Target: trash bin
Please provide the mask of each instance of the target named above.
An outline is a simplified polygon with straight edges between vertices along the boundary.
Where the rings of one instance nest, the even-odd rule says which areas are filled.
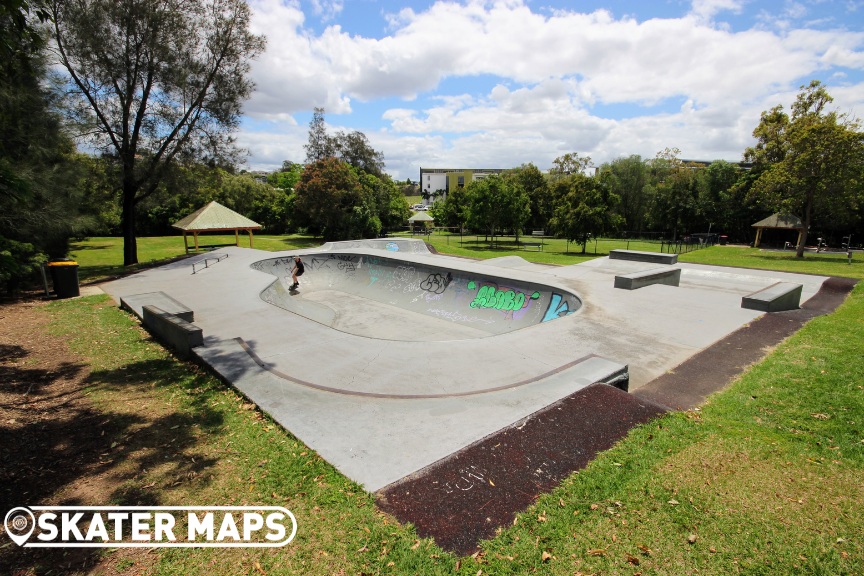
[[[61,261],[53,261],[46,264],[49,269],[55,294],[59,298],[68,298],[80,295],[79,285],[78,270],[79,266],[77,262],[68,260]]]
[[[720,235],[722,236],[719,236],[719,243],[722,247],[723,246],[727,245],[728,241],[728,236],[724,235]]]

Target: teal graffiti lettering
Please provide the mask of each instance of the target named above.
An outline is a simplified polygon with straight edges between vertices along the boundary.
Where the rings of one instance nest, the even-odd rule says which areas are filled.
[[[553,293],[549,305],[542,321],[540,322],[545,322],[571,314],[574,310],[570,310],[568,301],[563,300],[561,294]]]
[[[525,293],[519,292],[512,290],[498,290],[495,286],[487,285],[481,287],[475,298],[470,304],[470,308],[492,308],[505,311],[514,311],[519,310],[525,306],[528,298]],[[539,298],[539,293],[535,292],[529,298],[534,299]],[[472,287],[473,282],[469,282],[469,288]]]

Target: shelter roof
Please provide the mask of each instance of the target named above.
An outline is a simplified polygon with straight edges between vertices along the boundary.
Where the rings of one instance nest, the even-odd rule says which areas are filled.
[[[419,222],[434,221],[434,218],[425,212],[418,212],[408,218],[408,222]]]
[[[173,224],[172,227],[187,231],[245,230],[260,229],[261,225],[246,217],[214,201],[212,201],[203,207]]]
[[[759,228],[767,228],[790,229],[802,230],[804,227],[802,221],[797,217],[793,215],[776,213],[752,225],[752,227]]]

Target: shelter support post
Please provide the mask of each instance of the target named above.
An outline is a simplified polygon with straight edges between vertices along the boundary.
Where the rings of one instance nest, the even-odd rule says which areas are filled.
[[[754,248],[758,248],[760,244],[762,232],[764,230],[761,228],[757,228],[756,237],[754,244]]]

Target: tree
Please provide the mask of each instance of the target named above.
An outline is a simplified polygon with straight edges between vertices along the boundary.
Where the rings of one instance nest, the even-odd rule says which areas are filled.
[[[327,134],[323,108],[316,107],[309,125],[308,142],[304,147],[307,153],[306,164],[330,157],[335,157],[366,173],[381,177],[385,166],[383,153],[373,149],[364,133],[357,131],[347,133],[339,130],[333,137]]]
[[[678,158],[680,151],[676,148],[666,148],[647,163],[649,172],[653,177],[655,183],[645,188],[651,196],[649,214],[653,229],[672,232],[672,240],[677,239],[679,232],[691,231],[698,223],[698,202],[699,196],[696,177],[698,167],[691,164],[686,164]]]
[[[555,235],[582,244],[582,254],[586,252],[587,242],[592,235],[597,236],[611,232],[623,223],[623,218],[615,211],[620,200],[600,178],[586,176],[581,171],[555,181],[553,185],[553,192],[557,198],[553,217],[551,223]]]
[[[300,178],[303,170],[303,166],[299,164],[295,164],[288,161],[284,161],[281,169],[273,172],[267,175],[267,182],[275,188],[280,189],[287,193],[291,192]]]
[[[375,212],[374,202],[369,190],[362,185],[358,176],[354,169],[346,163],[332,157],[323,159],[307,165],[296,187],[294,209],[298,224],[307,227],[313,233],[320,233],[327,241],[375,237],[380,233],[381,223]]]
[[[641,233],[646,225],[646,217],[650,203],[648,183],[648,171],[645,163],[639,154],[626,157],[618,158],[600,167],[600,175],[609,187],[611,192],[617,195],[620,199],[619,212],[623,218],[625,230]]]
[[[469,197],[465,187],[455,187],[440,200],[433,203],[429,209],[429,213],[435,220],[436,225],[448,227],[457,227],[462,228],[468,219],[468,213]]]
[[[568,153],[553,160],[553,167],[550,171],[554,178],[566,176],[579,173],[585,173],[592,164],[591,157],[580,157],[578,153]]]
[[[864,175],[864,139],[858,119],[826,109],[833,99],[819,81],[814,80],[807,86],[802,86],[794,104],[791,117],[785,113],[781,104],[762,113],[760,122],[753,133],[758,142],[744,152],[744,160],[752,163],[756,177],[750,192],[759,201],[775,210],[801,215],[804,231],[796,254],[802,258],[810,226],[818,215],[832,214],[838,217],[858,214],[862,200],[862,179]]]
[[[507,179],[500,175],[494,174],[481,179],[474,180],[467,186],[468,206],[468,224],[474,228],[487,230],[494,240],[495,233],[504,228],[512,228],[517,230],[526,222],[530,212],[530,200],[527,194],[515,180]]]
[[[383,153],[375,150],[370,145],[367,137],[362,132],[356,131],[346,133],[339,131],[334,138],[336,156],[345,162],[366,173],[381,177],[385,166]]]
[[[385,231],[394,229],[403,225],[411,213],[407,200],[395,182],[386,173],[380,176],[360,171],[358,175],[361,184],[366,190],[374,208],[374,212],[380,222],[381,229]]]
[[[549,189],[547,180],[536,166],[530,163],[506,172],[507,176],[515,179],[528,196],[530,201],[530,213],[527,221],[518,227],[526,226],[531,229],[541,230],[547,227],[553,211],[553,199]]]
[[[324,108],[318,107],[314,107],[313,117],[309,125],[308,141],[304,148],[306,151],[306,164],[310,164],[323,159],[335,156],[335,144],[333,140],[327,133],[325,120],[324,116],[325,112]]]
[[[44,49],[45,41],[32,21],[34,14],[39,20],[47,16],[39,3],[14,0],[0,3],[0,289],[11,293],[33,276],[42,261],[49,257],[59,257],[67,255],[70,236],[84,231],[91,221],[80,216],[82,163],[66,130],[60,110],[60,92],[50,76]]]
[[[744,171],[736,165],[722,160],[717,160],[696,173],[698,194],[698,209],[701,216],[708,225],[708,231],[723,233],[740,241],[745,240],[753,222],[761,219],[754,210],[753,202],[747,202],[739,183],[744,175]]]
[[[0,4],[0,55],[5,59],[9,59],[24,53],[32,53],[41,49],[44,45],[44,36],[33,26],[32,19],[34,15],[42,24],[51,17],[43,2],[23,0],[3,0]]]
[[[79,118],[87,123],[92,144],[118,163],[124,245],[124,265],[137,264],[136,206],[155,192],[170,166],[179,159],[205,158],[215,163],[232,161],[236,153],[230,133],[238,127],[242,102],[250,95],[254,84],[248,79],[249,61],[262,51],[266,40],[249,32],[250,10],[244,0],[202,0],[194,2],[179,0],[81,0],[74,2],[54,0],[51,5],[57,56],[68,73],[71,86],[77,94]]]
[[[677,239],[681,233],[691,232],[697,227],[699,210],[698,203],[699,194],[697,186],[696,170],[681,165],[668,174],[664,180],[657,183],[654,188],[653,201],[651,205],[649,214],[654,228],[661,231],[671,231],[673,240]]]

